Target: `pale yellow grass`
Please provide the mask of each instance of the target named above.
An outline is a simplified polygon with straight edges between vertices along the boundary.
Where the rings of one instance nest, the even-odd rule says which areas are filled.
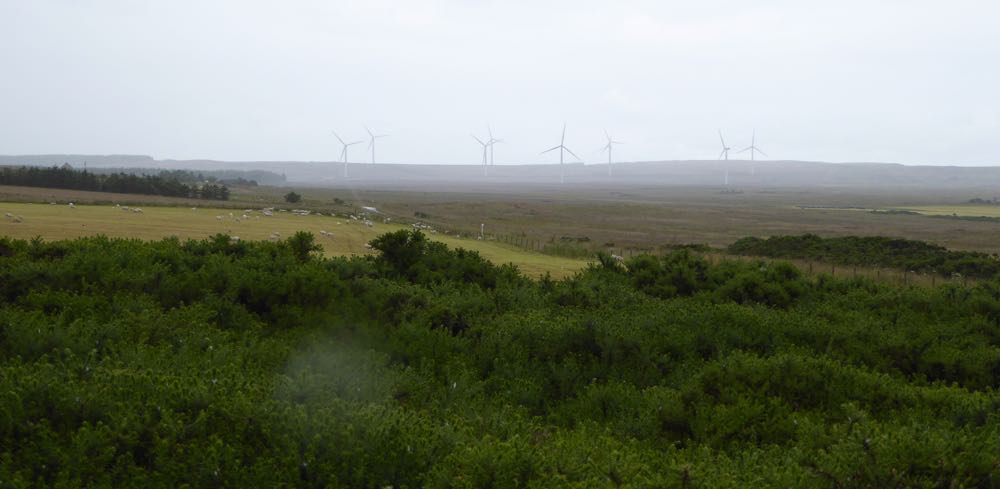
[[[896,207],[896,209],[907,210],[929,215],[951,215],[977,217],[1000,217],[1000,206],[996,205],[985,205],[970,204],[966,205],[946,205]]]
[[[0,203],[0,212],[20,216],[22,223],[10,218],[0,219],[0,236],[28,239],[38,236],[49,241],[96,235],[154,240],[172,236],[184,239],[202,239],[218,233],[224,233],[246,240],[267,240],[275,232],[283,239],[298,231],[312,232],[328,255],[350,255],[367,253],[366,243],[380,234],[405,228],[395,224],[375,223],[370,227],[346,218],[314,215],[298,216],[288,212],[275,212],[273,217],[264,216],[258,211],[247,213],[248,219],[242,219],[243,212],[231,209],[176,207],[142,207],[143,213],[126,211],[114,206],[88,205],[75,206],[21,203]],[[587,261],[556,257],[521,249],[493,241],[482,241],[428,233],[429,238],[443,242],[450,247],[474,250],[495,263],[513,263],[531,277],[547,273],[557,278],[571,275],[585,266]],[[323,236],[320,231],[328,231],[333,236]]]

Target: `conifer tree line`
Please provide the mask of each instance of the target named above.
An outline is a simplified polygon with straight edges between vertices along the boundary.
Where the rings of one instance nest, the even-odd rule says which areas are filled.
[[[68,165],[48,167],[0,167],[0,185],[10,185],[94,191],[117,193],[138,194],[193,198],[212,200],[229,200],[229,190],[226,185],[214,183],[184,183],[174,176],[156,175],[139,175],[123,173],[98,174],[84,170],[77,170]]]

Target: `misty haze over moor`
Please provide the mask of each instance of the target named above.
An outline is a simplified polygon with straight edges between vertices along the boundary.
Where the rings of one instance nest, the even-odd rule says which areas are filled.
[[[147,154],[159,159],[333,161],[341,150],[332,130],[349,140],[367,140],[364,125],[389,136],[378,141],[378,161],[391,163],[478,164],[481,150],[470,134],[486,137],[488,124],[505,143],[495,146],[496,164],[558,164],[558,153],[538,154],[558,143],[562,126],[567,123],[566,145],[588,163],[603,162],[604,128],[625,144],[615,147],[615,161],[716,159],[720,150],[717,130],[722,130],[737,159],[756,129],[757,143],[773,160],[855,161],[978,166],[995,164],[1000,128],[1000,65],[1000,3],[982,1],[795,2],[791,1],[627,2],[298,1],[294,2],[196,1],[153,2],[40,0],[0,2],[0,106],[0,154]],[[368,162],[364,143],[351,148],[351,161]]]

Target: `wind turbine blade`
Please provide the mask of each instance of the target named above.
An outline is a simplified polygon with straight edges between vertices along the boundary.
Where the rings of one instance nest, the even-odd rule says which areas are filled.
[[[475,135],[471,135],[478,143],[484,146],[488,145],[485,143],[476,136]]]
[[[543,151],[539,154],[544,154],[555,150],[560,149],[561,145],[560,146],[556,146],[552,148]]]
[[[374,135],[368,127],[369,126],[364,126],[369,135],[373,138],[375,137]]]
[[[574,153],[568,148],[563,147],[565,150],[566,151],[572,155],[578,160],[582,161],[582,159]]]
[[[726,150],[723,150],[720,154],[718,158],[717,159],[721,160],[725,154],[726,152]]]
[[[758,148],[754,148],[757,152],[765,156],[769,156],[767,154]]]
[[[741,150],[737,151],[737,153],[742,153],[746,151],[756,149],[751,146],[752,147],[748,147]]]
[[[344,140],[339,136],[336,131],[333,131],[333,133],[338,140],[341,144],[345,144]]]
[[[718,132],[723,148],[724,147],[726,147],[726,145],[720,129]]]
[[[564,145],[565,140],[566,124],[565,122],[564,125],[562,132],[561,141],[561,145]]]
[[[612,139],[611,137],[606,129],[604,129],[604,133],[610,145],[611,141],[612,143]]]

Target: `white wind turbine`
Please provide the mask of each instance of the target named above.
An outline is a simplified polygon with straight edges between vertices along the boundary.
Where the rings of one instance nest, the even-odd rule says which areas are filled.
[[[722,134],[720,129],[718,132],[722,146],[722,151],[717,159],[724,160],[728,161],[728,154],[731,148],[727,146]]]
[[[369,135],[370,139],[368,147],[371,151],[371,163],[374,164],[375,162],[375,149],[376,139],[388,136],[384,134],[378,135],[374,134],[366,125],[365,128]]]
[[[490,145],[490,150],[489,165],[492,166],[495,164],[494,153],[494,145],[497,143],[504,143],[503,139],[499,139],[494,137],[492,132],[492,128],[488,125],[489,140],[486,142]]]
[[[540,154],[544,154],[558,149],[560,156],[560,184],[564,183],[564,172],[563,168],[564,160],[564,151],[569,153],[579,160],[581,159],[568,148],[564,146],[565,139],[566,125],[564,122],[564,127],[562,133],[560,145],[554,147],[547,150],[541,152]]]
[[[624,144],[623,142],[615,141],[609,134],[605,128],[604,132],[607,140],[607,144],[598,151],[602,151],[606,150],[608,154],[608,175],[611,176],[612,172],[612,153],[613,145],[618,144]]]
[[[739,154],[750,150],[751,162],[751,174],[754,175],[755,173],[755,153],[759,153],[765,156],[769,156],[755,145],[755,129],[752,134],[752,140],[751,145],[739,151]]]
[[[365,141],[355,141],[348,143],[343,140],[335,130],[333,133],[338,140],[342,145],[342,150],[340,154],[341,161],[344,165],[344,177],[347,178],[347,151],[350,146],[362,143]]]
[[[487,153],[488,149],[492,146],[491,140],[486,142],[483,141],[474,135],[470,135],[482,146],[482,159],[483,173],[485,177],[487,174]]]

